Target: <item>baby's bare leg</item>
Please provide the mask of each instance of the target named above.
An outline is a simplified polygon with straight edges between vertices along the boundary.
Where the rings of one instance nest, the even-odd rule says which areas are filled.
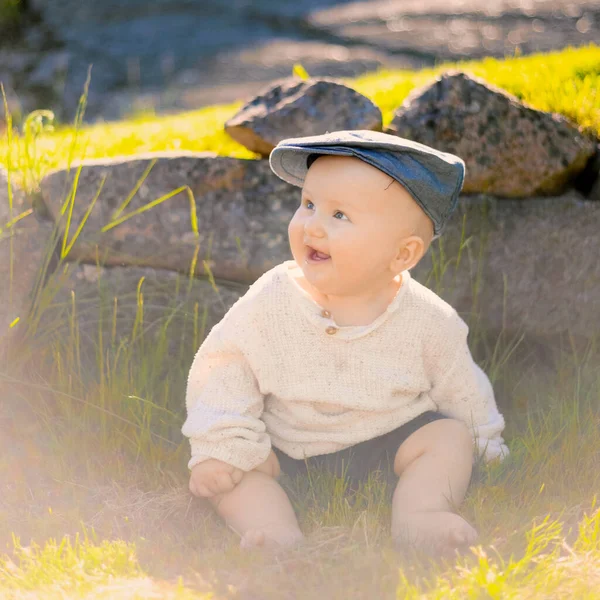
[[[392,511],[392,534],[399,546],[412,545],[434,553],[443,552],[459,546],[474,543],[478,533],[461,517],[454,512],[453,508],[462,502],[469,483],[472,468],[473,444],[471,435],[464,423],[451,419],[444,419],[429,423],[412,434],[400,447],[395,458],[394,468],[400,479],[394,492]]]
[[[224,519],[229,526],[240,535],[242,547],[251,547],[265,545],[278,545],[285,546],[293,544],[303,538],[292,506],[285,492],[270,473],[265,472],[259,467],[255,470],[245,473],[241,481],[233,490],[210,499],[220,517]]]

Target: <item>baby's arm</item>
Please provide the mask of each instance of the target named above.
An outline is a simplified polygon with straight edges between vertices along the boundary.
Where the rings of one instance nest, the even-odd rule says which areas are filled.
[[[192,455],[188,465],[190,469],[208,459],[216,459],[243,471],[250,471],[267,460],[271,447],[264,422],[260,419],[264,406],[256,378],[242,352],[235,343],[232,335],[226,333],[231,329],[221,322],[209,334],[196,355],[189,373],[186,397],[187,417],[181,432],[190,439]]]
[[[446,331],[447,338],[441,347],[448,349],[448,358],[439,361],[440,368],[436,377],[434,377],[433,387],[430,393],[440,412],[448,416],[462,421],[470,428],[478,447],[478,454],[482,454],[487,462],[497,458],[502,459],[510,454],[501,435],[505,425],[504,418],[499,412],[495,401],[493,389],[487,376],[472,358],[467,342],[468,326],[456,315],[456,319]]]

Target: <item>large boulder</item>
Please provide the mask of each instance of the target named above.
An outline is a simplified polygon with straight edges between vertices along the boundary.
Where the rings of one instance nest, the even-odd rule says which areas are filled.
[[[203,277],[210,273],[217,278],[249,284],[283,258],[291,258],[287,236],[287,225],[300,200],[299,189],[284,182],[273,174],[267,161],[258,161],[190,154],[185,156],[164,154],[122,161],[85,163],[79,175],[68,238],[70,243],[90,204],[103,183],[100,194],[81,233],[70,250],[68,258],[94,264],[148,266],[188,273],[196,255],[195,274]],[[40,185],[43,200],[64,233],[69,211],[62,211],[78,169],[76,164],[70,171],[59,171],[46,177]],[[190,196],[186,190],[104,232],[102,228],[122,217],[184,186],[192,192],[197,219],[198,237],[193,230]],[[128,205],[120,214],[119,209],[131,195]]]
[[[66,352],[78,347],[80,361],[93,368],[101,354],[112,349],[113,355],[121,348],[121,354],[148,358],[153,350],[158,358],[186,361],[191,360],[199,344],[212,328],[247,289],[246,285],[192,278],[169,270],[133,267],[102,267],[94,265],[67,263],[52,275],[48,287],[54,290],[52,301],[42,315],[36,334],[36,342],[40,345],[63,345]],[[74,315],[77,328],[72,327]]]
[[[459,72],[443,75],[430,85],[413,91],[396,112],[390,126],[390,132],[460,156],[466,162],[466,175],[463,193],[483,193],[505,197],[528,197],[536,195],[557,195],[563,193],[567,185],[585,167],[588,160],[595,152],[595,141],[584,136],[562,116],[535,110],[523,104],[516,98],[478,79]]]
[[[26,331],[28,318],[36,290],[45,273],[51,256],[52,225],[38,221],[32,209],[27,206],[24,193],[11,183],[12,211],[9,205],[9,185],[6,173],[0,171],[0,362],[0,369],[10,356],[15,343]]]
[[[267,162],[190,156],[170,159],[160,157],[124,212],[128,213],[186,183],[194,191],[198,216],[199,241],[191,230],[189,197],[181,194],[100,234],[99,229],[111,221],[114,211],[128,196],[151,163],[150,158],[107,165],[87,165],[81,171],[71,227],[75,231],[105,174],[106,182],[78,241],[69,254],[93,265],[142,265],[188,273],[195,252],[199,252],[195,275],[249,284],[274,265],[291,258],[286,229],[299,201],[299,190],[280,181],[269,169]],[[455,306],[467,321],[489,331],[549,335],[571,333],[588,337],[597,334],[600,305],[600,243],[600,203],[586,201],[575,191],[559,197],[533,197],[526,201],[495,198],[487,195],[463,196],[446,232],[415,270],[415,275]],[[62,222],[60,211],[63,190],[68,190],[73,177],[63,172],[48,177],[42,184],[44,197],[53,215]],[[212,231],[214,235],[207,271],[202,265]]]
[[[498,199],[484,195],[461,197],[457,213],[452,217],[447,230],[414,271],[415,276],[452,304],[473,327],[497,333],[503,331],[513,338],[521,333],[540,338],[572,334],[578,337],[592,338],[600,333],[600,235],[600,203],[587,201],[575,191],[559,197],[537,197],[525,201]]]
[[[339,82],[327,79],[311,79],[303,80],[295,77],[279,81],[269,87],[249,102],[235,115],[225,123],[225,129],[229,135],[252,151],[267,157],[279,141],[287,138],[318,135],[337,130],[362,129],[381,131],[382,126],[382,115],[380,109],[370,100],[361,94]]]

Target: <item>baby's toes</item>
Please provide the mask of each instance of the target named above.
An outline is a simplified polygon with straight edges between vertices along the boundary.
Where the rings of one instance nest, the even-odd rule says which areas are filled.
[[[240,547],[243,549],[250,549],[265,546],[266,539],[264,531],[252,529],[254,530],[248,530],[243,536],[240,542]]]
[[[465,521],[463,525],[455,530],[455,538],[457,542],[465,544],[472,544],[476,542],[479,536],[477,531],[469,523]]]
[[[456,548],[465,548],[475,543],[478,538],[478,532],[466,521],[459,517],[461,520],[454,523],[452,527],[450,527],[448,531],[447,542],[448,547],[452,550]]]
[[[303,535],[299,530],[288,527],[264,527],[266,528],[248,530],[241,539],[240,546],[245,549],[258,548],[283,548],[292,546],[297,544],[303,540]]]

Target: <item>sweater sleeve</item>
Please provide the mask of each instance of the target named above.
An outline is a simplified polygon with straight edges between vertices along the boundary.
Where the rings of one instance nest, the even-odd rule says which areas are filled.
[[[446,368],[439,370],[439,377],[434,378],[433,388],[430,393],[440,412],[465,423],[471,431],[479,453],[487,461],[508,456],[509,452],[501,435],[505,425],[504,419],[497,408],[491,383],[481,368],[474,362],[467,344],[468,327],[457,314],[443,347],[455,349],[449,354],[450,360],[446,361]]]
[[[231,335],[227,335],[222,322],[214,328],[198,350],[189,373],[186,396],[187,417],[181,432],[191,440],[191,459],[188,464],[189,468],[209,458],[215,458],[246,471],[251,470],[266,460],[270,452],[271,445],[265,424],[260,418],[264,407],[263,399],[255,376],[248,362]]]

